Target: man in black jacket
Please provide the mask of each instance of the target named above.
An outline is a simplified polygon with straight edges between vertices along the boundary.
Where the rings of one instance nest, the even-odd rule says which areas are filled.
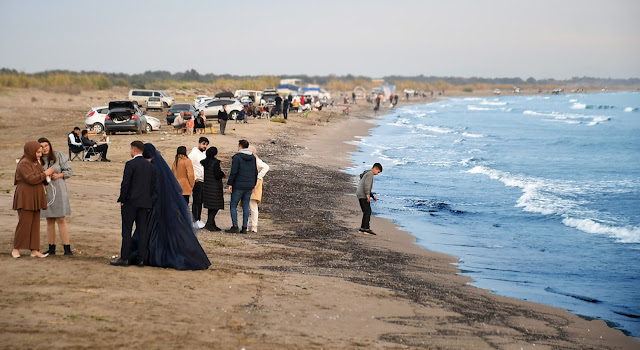
[[[126,163],[124,170],[123,179],[121,185],[120,195],[117,201],[121,204],[122,229],[122,242],[120,259],[111,262],[112,265],[119,266],[128,266],[130,256],[132,241],[132,231],[134,220],[139,234],[138,241],[138,250],[137,265],[142,268],[148,252],[149,233],[147,227],[148,216],[154,203],[156,194],[156,174],[153,165],[143,158],[144,144],[140,141],[132,141],[130,150],[132,159]]]
[[[232,227],[225,232],[232,233],[246,233],[250,211],[249,207],[251,196],[257,182],[258,171],[255,157],[249,148],[249,142],[246,140],[239,140],[238,152],[233,156],[232,161],[231,170],[228,181],[229,191],[231,193],[230,208],[232,223]],[[237,216],[237,207],[240,201],[242,201],[243,213],[243,222],[242,229],[239,231]]]
[[[108,144],[101,144],[99,145],[94,141],[88,138],[88,130],[82,130],[81,135],[82,133],[81,139],[83,146],[88,147],[93,146],[96,153],[101,153],[101,161],[106,162],[111,162],[107,158]],[[85,155],[85,160],[89,160],[91,155],[88,151]]]
[[[225,136],[225,131],[228,118],[229,118],[226,108],[227,105],[225,104],[222,109],[218,113],[218,120],[220,124],[220,133]]]

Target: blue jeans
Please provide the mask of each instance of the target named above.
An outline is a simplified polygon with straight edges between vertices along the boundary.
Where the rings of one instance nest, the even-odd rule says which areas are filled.
[[[253,189],[245,190],[236,189],[234,188],[231,194],[230,209],[231,216],[232,222],[232,226],[236,227],[238,226],[237,213],[237,208],[238,204],[242,199],[243,217],[243,223],[242,227],[244,228],[248,227],[248,223],[250,211],[250,200]]]

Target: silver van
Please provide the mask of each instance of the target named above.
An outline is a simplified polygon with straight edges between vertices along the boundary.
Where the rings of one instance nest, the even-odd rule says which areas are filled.
[[[175,99],[167,95],[164,91],[158,90],[131,89],[129,93],[128,99],[131,101],[135,101],[141,106],[145,106],[149,97],[160,97],[163,107],[166,108],[171,107],[175,103]]]

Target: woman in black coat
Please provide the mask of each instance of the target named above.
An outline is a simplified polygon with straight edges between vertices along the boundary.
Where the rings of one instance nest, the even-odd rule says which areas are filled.
[[[222,230],[215,224],[215,217],[218,211],[224,209],[223,186],[222,180],[225,176],[224,172],[221,169],[220,162],[217,158],[218,149],[212,146],[206,150],[206,158],[200,162],[204,169],[204,184],[203,199],[204,207],[208,209],[208,217],[204,229],[211,231],[218,231]]]

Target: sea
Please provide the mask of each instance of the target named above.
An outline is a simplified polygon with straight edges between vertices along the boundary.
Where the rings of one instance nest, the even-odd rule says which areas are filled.
[[[346,171],[356,176],[377,162],[383,164],[383,172],[375,177],[373,190],[380,200],[372,203],[373,215],[392,220],[417,238],[418,244],[429,250],[458,256],[460,273],[473,279],[472,285],[489,290],[497,294],[559,307],[587,318],[600,319],[632,336],[640,337],[640,95],[636,92],[451,98],[438,102],[393,109],[376,121],[377,126],[357,142],[359,150],[352,155],[355,166]]]

